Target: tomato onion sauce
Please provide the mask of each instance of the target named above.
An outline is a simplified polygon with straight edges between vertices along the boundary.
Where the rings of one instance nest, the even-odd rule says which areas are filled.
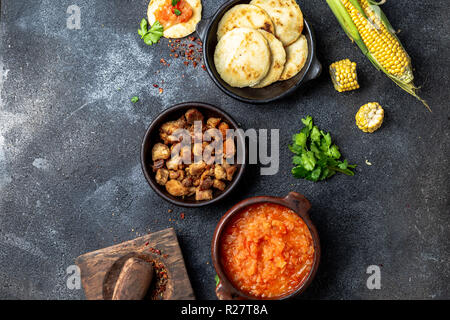
[[[292,210],[281,205],[270,203],[258,203],[244,208],[233,217],[226,225],[220,239],[220,253],[222,266],[228,278],[234,286],[245,294],[259,298],[271,298],[294,292],[307,278],[314,262],[314,243],[309,229],[303,220]]]
[[[172,4],[172,0],[166,0],[154,13],[156,21],[159,21],[162,26],[166,29],[174,25],[181,23],[186,22],[192,17],[193,13],[192,7],[190,5],[186,0],[180,0],[174,7]],[[180,11],[180,15],[175,14],[176,10]]]

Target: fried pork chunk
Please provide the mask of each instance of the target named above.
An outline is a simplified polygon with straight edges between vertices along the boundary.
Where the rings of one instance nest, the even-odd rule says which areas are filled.
[[[165,185],[166,189],[168,193],[174,196],[184,196],[188,193],[188,189],[187,188],[183,186],[181,182],[177,180],[169,180]]]
[[[158,160],[165,160],[169,158],[171,153],[169,147],[166,145],[161,143],[157,143],[153,146],[152,151],[152,159],[154,162]]]
[[[229,181],[233,179],[237,166],[227,163],[235,156],[236,148],[233,138],[226,139],[226,131],[230,126],[220,118],[216,117],[205,118],[203,114],[195,108],[191,108],[178,119],[164,123],[159,130],[161,142],[156,143],[152,149],[153,168],[156,182],[165,187],[169,194],[176,197],[185,197],[194,196],[195,200],[200,201],[211,200],[214,196],[214,190],[225,190]],[[194,131],[196,121],[202,121],[202,130]],[[195,157],[201,156],[203,160],[191,163]],[[218,138],[218,132],[222,133],[222,139]],[[192,143],[187,145],[183,141]],[[184,133],[180,129],[185,129]]]

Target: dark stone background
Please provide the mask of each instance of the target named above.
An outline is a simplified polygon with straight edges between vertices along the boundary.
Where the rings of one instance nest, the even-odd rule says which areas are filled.
[[[0,45],[0,298],[39,299],[79,299],[84,297],[82,290],[69,291],[66,286],[66,269],[78,255],[168,227],[176,229],[196,296],[200,299],[214,299],[214,272],[210,257],[210,240],[216,224],[223,213],[237,201],[255,195],[286,195],[291,189],[305,194],[313,204],[311,215],[318,228],[322,240],[323,256],[317,278],[302,297],[316,299],[373,299],[450,298],[449,227],[449,107],[450,37],[448,1],[388,1],[383,8],[392,24],[401,31],[399,36],[413,59],[417,84],[423,86],[422,94],[434,110],[431,114],[415,99],[402,91],[382,74],[376,71],[344,34],[325,2],[320,0],[300,1],[302,10],[316,32],[319,57],[326,69],[318,80],[307,84],[290,98],[264,106],[247,105],[231,99],[220,91],[201,68],[186,68],[180,60],[170,59],[167,39],[152,47],[145,46],[137,35],[138,25],[146,10],[146,0],[97,0],[29,1],[1,0]],[[177,208],[159,198],[148,186],[141,172],[139,157],[140,143],[147,126],[158,113],[173,104],[192,100],[205,101],[224,108],[245,128],[280,128],[280,170],[276,176],[260,176],[258,166],[250,167],[239,191],[220,204],[200,209]],[[300,128],[300,117],[312,115],[320,127],[330,132],[346,158],[358,165],[355,177],[339,175],[326,182],[314,183],[294,179],[290,173],[290,153],[287,148],[292,134]],[[348,58],[358,63],[361,90],[340,95],[334,90],[326,70],[331,61]],[[373,134],[362,133],[353,122],[358,107],[370,101],[378,101],[385,108],[386,116],[382,129]],[[370,291],[366,287],[366,267],[373,264],[381,265],[382,289]],[[73,3],[81,7],[82,30],[66,30],[67,7]],[[203,0],[203,17],[209,17],[218,7],[218,1]],[[163,80],[164,93],[160,94],[152,85]],[[161,56],[169,61],[171,67],[163,67],[159,62]],[[129,101],[135,94],[141,99],[135,105]],[[186,219],[180,220],[180,212],[185,212]]]

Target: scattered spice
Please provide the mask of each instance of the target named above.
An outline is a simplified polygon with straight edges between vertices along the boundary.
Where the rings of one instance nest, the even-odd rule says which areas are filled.
[[[185,58],[183,62],[185,66],[189,66],[191,60],[194,68],[202,62],[202,55],[203,53],[202,42],[194,36],[191,36],[183,40],[177,39],[173,41],[169,41],[168,46],[170,49],[171,54],[169,56],[176,59],[181,58]],[[160,59],[165,61],[160,63],[166,66],[171,66],[164,59]],[[207,68],[202,68],[205,70]]]
[[[163,299],[164,293],[167,287],[168,279],[168,273],[166,268],[164,264],[157,260],[152,260],[151,263],[155,272],[155,279],[152,283],[149,289],[147,297],[151,300],[159,300]]]
[[[184,219],[185,218],[185,214],[183,213],[181,213],[180,216],[181,219]]]
[[[148,248],[148,250],[152,253],[159,255],[161,255],[161,251],[152,247]]]
[[[163,92],[163,88],[159,88],[159,93],[162,94]]]
[[[174,211],[172,209],[168,209],[168,213],[172,213]]]

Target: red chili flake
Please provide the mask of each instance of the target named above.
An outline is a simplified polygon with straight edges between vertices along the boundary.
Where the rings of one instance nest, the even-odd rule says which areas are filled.
[[[178,53],[175,53],[174,56],[176,58],[180,57],[179,56]]]
[[[204,70],[206,70],[206,66],[205,65],[201,65],[201,68]]]
[[[145,246],[148,246],[149,244],[149,242],[147,242],[146,241]]]
[[[172,209],[168,209],[168,213],[172,213],[174,211]]]
[[[188,47],[190,48],[194,47],[194,44],[189,44]]]
[[[153,87],[158,88],[159,86],[157,84],[153,84]]]
[[[180,216],[181,219],[184,219],[185,218],[185,214],[183,213],[181,213]]]
[[[189,61],[184,61],[184,63],[187,67],[189,65]]]
[[[165,59],[161,58],[160,61],[160,63],[164,63],[162,64],[166,63]]]
[[[196,38],[192,36],[190,37],[189,38],[190,41],[195,41],[196,39]]]
[[[194,68],[196,68],[197,64],[197,62],[195,60],[193,63]]]
[[[162,94],[163,92],[163,88],[159,88],[159,93]]]

